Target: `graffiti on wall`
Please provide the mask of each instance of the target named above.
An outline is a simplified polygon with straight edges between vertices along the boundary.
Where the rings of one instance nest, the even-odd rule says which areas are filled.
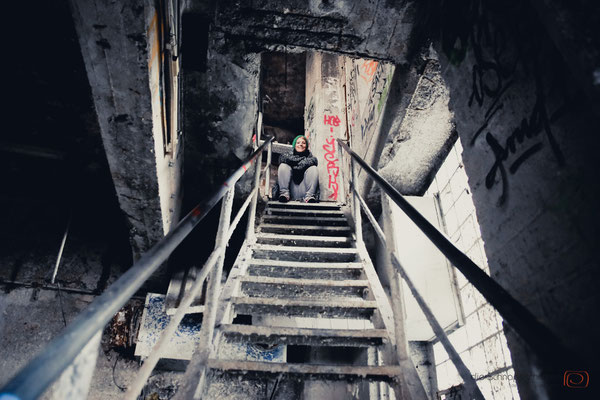
[[[351,60],[347,69],[349,73],[347,77],[346,90],[346,103],[348,123],[349,127],[348,127],[351,138],[353,136],[355,127],[360,114],[359,106],[357,77],[359,76],[358,66]]]
[[[485,186],[490,191],[500,182],[501,190],[496,206],[502,206],[507,202],[509,190],[509,176],[516,174],[521,166],[544,148],[547,142],[559,167],[565,164],[564,156],[553,134],[551,125],[563,114],[564,105],[549,114],[546,102],[546,89],[543,85],[542,78],[544,71],[539,60],[540,54],[539,49],[532,47],[525,52],[521,47],[524,43],[511,43],[518,51],[509,52],[508,32],[490,25],[489,19],[482,11],[480,0],[467,0],[462,2],[464,10],[452,4],[453,12],[459,13],[460,30],[451,24],[444,27],[442,47],[451,62],[460,65],[466,56],[468,48],[472,49],[474,61],[471,70],[471,90],[467,104],[469,108],[477,107],[483,111],[483,119],[477,130],[470,136],[469,143],[472,148],[478,140],[484,140],[492,155],[491,165],[485,178]],[[502,133],[494,132],[491,126],[494,119],[505,106],[505,102],[509,100],[507,94],[514,85],[518,67],[527,74],[532,75],[535,82],[534,91],[535,100],[530,108],[523,109],[523,117],[509,132],[505,138],[500,138]],[[512,37],[532,37],[521,32]],[[520,27],[516,23],[515,30],[526,29]],[[521,54],[528,54],[527,59]],[[531,39],[532,43],[538,41]]]
[[[331,136],[324,141],[327,143],[322,146],[325,151],[324,158],[327,163],[328,183],[328,187],[332,192],[329,196],[329,198],[335,201],[338,199],[339,184],[338,183],[337,178],[339,174],[339,169],[338,160],[335,153],[336,148],[334,136],[330,135]]]
[[[361,124],[361,137],[363,142],[368,133],[371,133],[373,128],[375,127],[379,119],[379,116],[381,112],[382,106],[385,102],[388,91],[388,87],[391,80],[391,74],[386,74],[384,68],[380,67],[373,79],[369,93],[365,110],[366,110],[366,114],[363,116]]]
[[[378,62],[373,60],[365,60],[361,66],[361,68],[363,72],[360,74],[361,78],[365,80],[365,82],[369,82],[372,81],[377,70]]]
[[[315,114],[315,107],[314,94],[310,99],[309,106],[308,104],[306,115],[306,137],[309,138],[314,137],[314,132],[315,128],[313,123]]]

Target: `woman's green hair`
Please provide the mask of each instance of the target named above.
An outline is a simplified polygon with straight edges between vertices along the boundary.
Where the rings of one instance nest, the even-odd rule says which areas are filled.
[[[309,146],[309,142],[307,138],[303,135],[299,135],[295,137],[292,143],[292,148],[295,149],[295,147],[296,143],[299,138],[304,138],[304,141],[305,139],[307,150]]]

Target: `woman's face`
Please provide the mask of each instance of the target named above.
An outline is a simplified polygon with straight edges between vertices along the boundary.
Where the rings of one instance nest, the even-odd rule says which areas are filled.
[[[303,138],[298,138],[295,145],[295,150],[298,152],[303,152],[305,151],[307,147],[306,144],[306,140]]]

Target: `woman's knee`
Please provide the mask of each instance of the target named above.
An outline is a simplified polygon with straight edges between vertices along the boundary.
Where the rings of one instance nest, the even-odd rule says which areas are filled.
[[[305,176],[318,176],[318,170],[317,166],[313,166],[315,165],[308,167],[307,170],[305,172]]]
[[[278,168],[278,173],[282,172],[283,171],[287,172],[291,172],[292,168],[288,164],[282,163],[281,163]]]

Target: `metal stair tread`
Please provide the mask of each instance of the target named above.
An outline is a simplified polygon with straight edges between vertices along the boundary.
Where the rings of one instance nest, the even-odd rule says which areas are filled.
[[[362,262],[323,262],[301,261],[287,261],[279,260],[257,259],[253,258],[249,260],[249,266],[261,266],[284,267],[316,269],[324,268],[329,269],[358,269],[362,270],[363,266]]]
[[[353,248],[322,247],[296,246],[274,245],[258,244],[253,245],[253,250],[269,251],[278,252],[304,252],[334,254],[358,254],[357,249]]]
[[[394,381],[398,375],[402,373],[400,366],[357,366],[335,365],[309,364],[276,363],[270,362],[223,360],[209,359],[208,364],[209,368],[225,372],[242,374],[253,373],[271,374],[278,375],[284,374],[293,375],[298,375],[308,377],[315,379],[334,380],[361,380]]]
[[[285,213],[293,214],[288,216],[297,216],[295,215],[301,216],[307,214],[312,214],[316,216],[320,215],[339,216],[345,216],[344,212],[340,210],[334,210],[336,209],[328,210],[303,209],[291,208],[271,208],[266,210],[267,215],[275,215],[270,212]],[[282,214],[277,214],[278,215]]]
[[[315,216],[310,216],[278,215],[265,215],[263,216],[263,220],[267,219],[276,221],[281,220],[286,220],[307,221],[315,221]],[[318,221],[327,222],[343,222],[341,221],[347,222],[348,220],[345,214],[341,214],[337,217],[322,217],[318,219]]]
[[[245,282],[280,285],[295,285],[318,286],[341,287],[368,287],[369,283],[367,280],[339,280],[313,279],[283,278],[252,276],[246,275],[240,279],[241,282]]]
[[[317,307],[338,307],[345,308],[368,309],[377,309],[377,304],[375,301],[365,300],[351,300],[351,299],[340,301],[341,300],[332,301],[321,299],[308,300],[272,298],[242,297],[232,297],[230,301],[234,304],[258,305],[288,307],[288,306]]]
[[[334,202],[328,202],[308,203],[292,201],[290,202],[284,203],[277,201],[267,201],[267,207],[276,208],[284,208],[291,209],[289,208],[306,209],[341,209],[341,204]]]
[[[379,345],[388,340],[387,331],[383,329],[330,329],[287,327],[280,327],[249,325],[225,324],[219,328],[221,333],[229,338],[244,338],[244,340],[259,343],[294,344],[309,344],[335,346],[368,346]]]
[[[344,235],[340,237],[347,237],[352,231],[351,227],[347,225],[343,226],[315,225],[307,225],[285,224],[263,222],[259,225],[258,230],[260,232],[264,232],[268,230],[283,231],[287,234],[294,235],[296,231],[308,231],[329,234],[337,233]]]
[[[323,242],[337,242],[350,243],[354,241],[351,238],[342,236],[331,236],[309,235],[299,235],[287,234],[265,233],[260,232],[256,234],[257,239],[270,239],[293,240],[304,240],[308,241],[311,240]]]

